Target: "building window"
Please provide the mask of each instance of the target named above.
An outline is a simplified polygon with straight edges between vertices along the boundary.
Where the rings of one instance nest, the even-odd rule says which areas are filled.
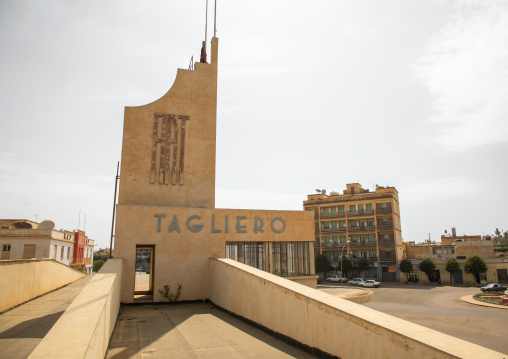
[[[382,209],[386,209],[387,207],[387,203],[385,202],[386,203],[381,203],[381,207]]]
[[[67,259],[71,258],[70,257],[70,247],[67,247]]]
[[[9,244],[6,244],[2,245],[2,251],[0,259],[6,260],[11,258],[10,257],[11,245]]]
[[[338,211],[339,213],[343,213],[345,209],[346,208],[342,205],[343,206],[338,206]]]
[[[362,220],[360,221],[359,222],[359,227],[364,227],[365,226],[365,222]]]
[[[373,209],[372,204],[366,204],[366,210],[368,210],[368,211]]]
[[[273,247],[272,256],[274,267],[273,274],[285,277],[306,275],[310,275],[311,271],[310,266],[309,247],[307,242],[272,242]]]
[[[265,270],[265,244],[262,242],[226,242],[226,257],[259,269]]]
[[[363,204],[359,204],[358,207],[358,211],[363,211],[364,209],[364,205]]]
[[[389,223],[388,218],[387,220],[386,218],[382,220],[382,224],[384,225],[388,225],[389,224],[388,221]]]
[[[346,222],[344,221],[339,221],[339,228],[345,228],[346,224]]]
[[[324,207],[323,210],[323,214],[329,214],[329,207]]]
[[[61,249],[60,257],[62,261],[64,258],[64,246],[62,246]]]
[[[366,238],[363,234],[361,237],[360,235],[360,241],[362,242],[366,242]]]
[[[389,234],[385,234],[383,235],[383,239],[385,242],[389,242],[390,240]]]
[[[342,244],[346,243],[346,236],[340,236],[339,239],[340,239],[340,243]]]
[[[368,241],[371,242],[375,242],[376,238],[375,239],[375,234],[369,234],[368,237]]]
[[[352,212],[356,212],[356,205],[350,205],[349,207],[349,211]]]

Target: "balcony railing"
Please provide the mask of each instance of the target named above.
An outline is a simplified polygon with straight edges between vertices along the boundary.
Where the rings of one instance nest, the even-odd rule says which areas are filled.
[[[321,218],[323,219],[328,218],[336,218],[345,217],[345,212],[335,212],[337,213],[333,213],[321,214]]]
[[[396,244],[395,243],[393,240],[387,241],[382,240],[380,241],[379,242],[380,247],[382,245],[388,245],[392,246]]]
[[[380,257],[380,261],[394,261],[397,259],[394,257]]]
[[[376,242],[374,241],[351,241],[350,244],[350,246],[375,246],[376,244]]]
[[[380,224],[382,225],[378,225],[378,230],[388,229],[392,229],[393,228],[393,224]]]
[[[374,213],[374,211],[372,210],[361,210],[357,211],[348,211],[348,216],[362,216],[373,215]]]
[[[334,232],[344,232],[346,231],[346,227],[336,227],[334,228],[323,228],[322,227],[321,232],[329,233]]]
[[[349,231],[373,231],[375,230],[375,226],[373,225],[371,226],[351,226],[349,227]]]
[[[372,257],[368,257],[369,262],[374,262],[378,260],[376,256]]]
[[[92,263],[92,258],[84,258],[84,264],[87,265],[91,265]]]
[[[379,214],[392,213],[392,208],[379,208],[381,209],[376,209],[376,213]]]

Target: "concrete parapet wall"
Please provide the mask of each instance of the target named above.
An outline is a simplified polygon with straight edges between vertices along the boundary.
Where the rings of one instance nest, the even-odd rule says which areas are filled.
[[[120,305],[121,280],[123,259],[109,259],[100,270],[90,281],[28,358],[103,358],[107,350],[110,338],[114,328]]]
[[[84,274],[51,259],[29,259],[25,260],[0,260],[0,312],[1,312],[56,289],[82,278]]]
[[[394,317],[288,280],[228,259],[210,259],[210,300],[216,305],[308,346],[345,359],[351,358],[504,358],[503,354]]]

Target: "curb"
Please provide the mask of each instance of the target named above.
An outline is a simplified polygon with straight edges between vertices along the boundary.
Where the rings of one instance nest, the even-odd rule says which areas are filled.
[[[475,305],[483,306],[488,307],[499,309],[508,310],[508,306],[504,306],[487,303],[475,300],[473,297],[473,295],[468,295],[458,298],[463,302]]]

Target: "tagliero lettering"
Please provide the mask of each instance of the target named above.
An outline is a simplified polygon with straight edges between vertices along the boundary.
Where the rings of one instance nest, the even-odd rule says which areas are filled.
[[[215,216],[212,216],[210,226],[211,233],[229,233],[230,227],[231,225],[236,233],[247,233],[247,231],[255,233],[264,233],[266,228],[276,233],[282,233],[286,228],[286,223],[283,218],[277,217],[273,218],[268,225],[261,217],[255,217],[254,220],[247,220],[247,217],[243,216],[239,216],[230,219],[228,216],[221,217],[217,222]],[[197,233],[207,226],[202,221],[200,216],[193,215],[183,220],[179,220],[175,214],[170,221],[169,228],[169,233],[173,232],[180,233],[182,228],[186,229],[191,232]],[[154,217],[157,218],[157,232],[161,232],[163,219],[166,218],[166,214],[154,214]]]

